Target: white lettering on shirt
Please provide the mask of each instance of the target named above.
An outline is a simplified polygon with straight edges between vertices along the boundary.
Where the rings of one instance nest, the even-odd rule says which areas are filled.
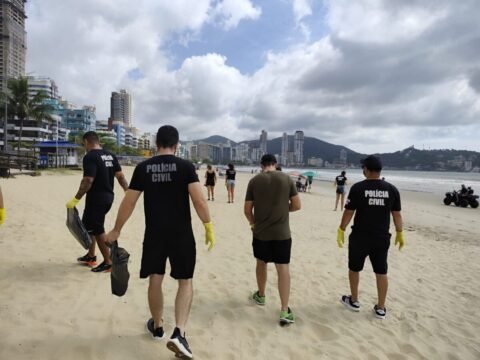
[[[104,162],[106,167],[113,167],[113,160],[114,160],[112,155],[101,155],[101,158]]]
[[[389,196],[389,192],[386,190],[365,190],[364,194],[366,199],[367,197],[368,199],[368,205],[377,206],[385,206],[385,199],[390,197]]]
[[[152,182],[156,183],[161,182],[161,183],[168,182],[172,182],[171,172],[177,172],[176,163],[162,163],[160,164],[150,164],[146,166],[146,170],[147,174],[151,174]]]

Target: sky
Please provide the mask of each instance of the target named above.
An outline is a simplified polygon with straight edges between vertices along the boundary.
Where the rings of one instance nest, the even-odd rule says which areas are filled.
[[[174,0],[27,0],[27,71],[29,75],[47,76],[55,80],[63,97],[78,106],[96,105],[98,120],[109,118],[111,92],[125,89],[133,95],[133,124],[144,131],[155,132],[162,124],[176,125],[183,140],[201,139],[211,135],[222,135],[236,141],[257,139],[262,129],[267,130],[269,139],[299,130],[310,136],[363,153],[394,152],[413,145],[421,149],[463,149],[479,151],[480,113],[480,2],[476,0]]]

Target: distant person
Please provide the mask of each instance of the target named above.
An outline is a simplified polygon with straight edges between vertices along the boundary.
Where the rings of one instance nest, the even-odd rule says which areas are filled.
[[[341,204],[341,208],[342,210],[344,206],[345,186],[347,182],[346,172],[342,171],[340,175],[336,177],[334,182],[334,186],[336,186],[336,199],[334,212],[335,210],[336,212],[338,205],[340,199]]]
[[[214,189],[216,182],[216,172],[213,170],[211,165],[207,165],[207,170],[205,174],[205,184],[207,188],[208,198],[207,200],[210,200],[214,201]]]
[[[313,182],[313,175],[308,175],[307,178],[308,190],[311,191],[311,187]]]
[[[289,212],[300,210],[301,204],[296,188],[291,178],[283,172],[275,171],[276,159],[274,155],[267,154],[261,157],[261,166],[263,171],[251,179],[248,185],[245,199],[244,212],[254,235],[252,243],[254,257],[256,258],[256,275],[258,289],[252,294],[251,299],[259,305],[265,305],[266,299],[267,263],[274,262],[278,276],[278,288],[281,302],[280,319],[280,325],[294,324],[295,318],[289,306],[290,286],[290,278],[289,267],[292,241],[289,223]]]
[[[0,188],[0,225],[2,225],[4,223],[6,215],[6,210],[5,210],[3,197],[1,187]]]
[[[83,136],[83,144],[87,152],[83,159],[83,178],[79,187],[77,194],[66,204],[67,208],[74,208],[79,202],[82,197],[86,194],[86,200],[82,220],[85,227],[92,239],[92,244],[89,249],[87,254],[77,259],[77,261],[92,267],[96,264],[95,248],[97,243],[103,258],[103,262],[96,267],[92,268],[92,272],[107,272],[111,271],[111,265],[110,252],[105,243],[105,231],[104,227],[105,217],[112,205],[114,198],[114,177],[125,191],[128,189],[128,184],[123,173],[120,165],[115,155],[102,149],[100,145],[98,135],[92,131],[88,131]]]
[[[236,172],[234,168],[234,165],[230,163],[229,165],[228,163],[228,168],[226,171],[226,175],[225,182],[227,190],[228,198],[228,203],[233,203],[234,201],[234,194],[235,184]]]
[[[388,284],[387,271],[388,267],[387,260],[391,234],[389,233],[391,213],[396,230],[395,246],[398,244],[400,251],[404,245],[400,195],[396,187],[389,183],[380,179],[382,164],[379,158],[370,155],[362,161],[363,173],[366,179],[355,184],[351,187],[337,234],[337,243],[341,249],[344,244],[344,233],[354,214],[355,216],[352,231],[349,237],[348,254],[349,279],[351,294],[342,296],[341,301],[346,307],[353,311],[360,311],[360,306],[358,294],[359,275],[363,268],[366,257],[368,256],[376,276],[378,299],[373,309],[374,315],[380,319],[384,319],[387,311],[385,306]]]
[[[149,278],[148,299],[151,317],[145,325],[154,339],[158,340],[164,337],[163,321],[164,309],[162,286],[166,269],[166,261],[169,260],[171,270],[169,275],[179,282],[175,303],[175,318],[176,326],[167,344],[167,348],[175,353],[176,358],[191,359],[193,355],[185,336],[185,328],[189,316],[193,295],[192,280],[196,262],[196,249],[191,220],[190,198],[197,214],[204,225],[206,233],[205,244],[209,246],[208,250],[212,249],[215,243],[214,234],[208,207],[197,175],[193,164],[174,155],[178,146],[179,136],[177,129],[172,126],[167,125],[159,128],[156,139],[158,155],[147,160],[136,166],[129,188],[119,208],[114,229],[106,236],[109,242],[117,240],[123,227],[131,215],[142,192],[144,205],[145,227],[141,265],[140,278]]]
[[[298,192],[303,192],[304,190],[304,184],[302,182],[302,178],[299,176],[296,181],[295,184],[297,191]]]

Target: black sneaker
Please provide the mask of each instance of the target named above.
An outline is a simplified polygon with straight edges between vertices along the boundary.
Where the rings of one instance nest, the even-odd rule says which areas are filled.
[[[81,257],[77,258],[77,261],[83,264],[90,266],[95,266],[96,264],[96,256],[89,256],[88,253],[87,254]]]
[[[152,336],[154,340],[159,340],[163,339],[165,334],[164,333],[163,327],[159,327],[155,328],[154,326],[154,322],[153,318],[151,318],[147,321],[146,326],[146,327],[149,332]]]
[[[184,336],[181,336],[180,331],[181,330],[176,327],[172,335],[167,343],[167,348],[175,353],[175,357],[182,359],[193,359],[193,354],[190,349],[184,333]]]
[[[92,272],[97,272],[95,273],[104,272],[111,272],[111,268],[113,266],[104,262],[101,263],[101,264],[96,267],[91,269]]]
[[[373,309],[373,312],[376,318],[384,320],[386,316],[386,308],[381,309],[383,308],[378,307],[378,305],[375,305]]]
[[[347,296],[348,295],[343,295],[340,301],[348,308],[353,311],[357,312],[360,311],[360,303],[357,301],[352,301],[352,299],[351,295]]]

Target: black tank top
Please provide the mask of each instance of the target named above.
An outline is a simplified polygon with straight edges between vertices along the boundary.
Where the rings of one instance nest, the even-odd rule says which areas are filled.
[[[215,178],[215,172],[213,171],[211,172],[207,171],[206,174],[208,183],[209,182],[214,182]]]

